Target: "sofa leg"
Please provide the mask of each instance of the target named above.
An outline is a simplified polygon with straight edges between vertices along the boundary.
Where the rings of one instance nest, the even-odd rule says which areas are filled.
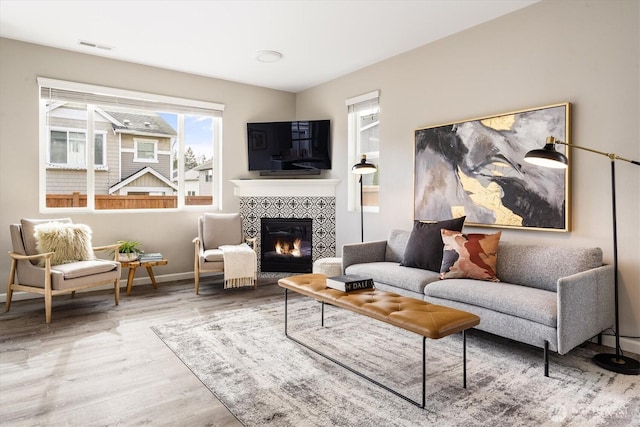
[[[548,351],[549,345],[548,341],[545,340],[544,345],[544,375],[545,377],[549,377],[549,368]]]

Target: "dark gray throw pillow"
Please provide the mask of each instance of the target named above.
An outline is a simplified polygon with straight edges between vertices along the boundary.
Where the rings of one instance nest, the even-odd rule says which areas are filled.
[[[466,216],[463,217],[435,222],[425,222],[415,221],[413,228],[408,240],[401,265],[404,266],[418,268],[438,272],[440,271],[443,255],[443,249],[444,245],[441,235],[441,229],[462,231]]]

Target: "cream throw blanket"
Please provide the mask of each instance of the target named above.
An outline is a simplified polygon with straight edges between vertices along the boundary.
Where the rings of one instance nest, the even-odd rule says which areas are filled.
[[[223,251],[224,265],[224,289],[248,286],[254,286],[255,275],[257,268],[256,253],[245,243],[238,245],[223,245],[218,248]]]

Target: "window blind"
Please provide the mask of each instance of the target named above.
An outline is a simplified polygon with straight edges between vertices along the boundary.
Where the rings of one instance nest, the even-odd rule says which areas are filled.
[[[51,79],[39,77],[38,82],[40,89],[40,98],[55,101],[73,102],[103,106],[107,106],[161,112],[167,112],[220,117],[225,108],[224,104],[166,96],[92,85]]]
[[[345,101],[349,113],[367,110],[371,109],[379,105],[380,90],[376,90],[371,92],[361,95],[350,98]]]

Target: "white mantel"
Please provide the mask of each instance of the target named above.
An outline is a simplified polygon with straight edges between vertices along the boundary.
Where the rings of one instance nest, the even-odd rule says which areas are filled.
[[[234,195],[240,197],[280,197],[284,196],[295,197],[301,196],[318,197],[336,197],[336,187],[341,180],[335,179],[245,179],[243,180],[230,180],[236,186],[234,189]]]

